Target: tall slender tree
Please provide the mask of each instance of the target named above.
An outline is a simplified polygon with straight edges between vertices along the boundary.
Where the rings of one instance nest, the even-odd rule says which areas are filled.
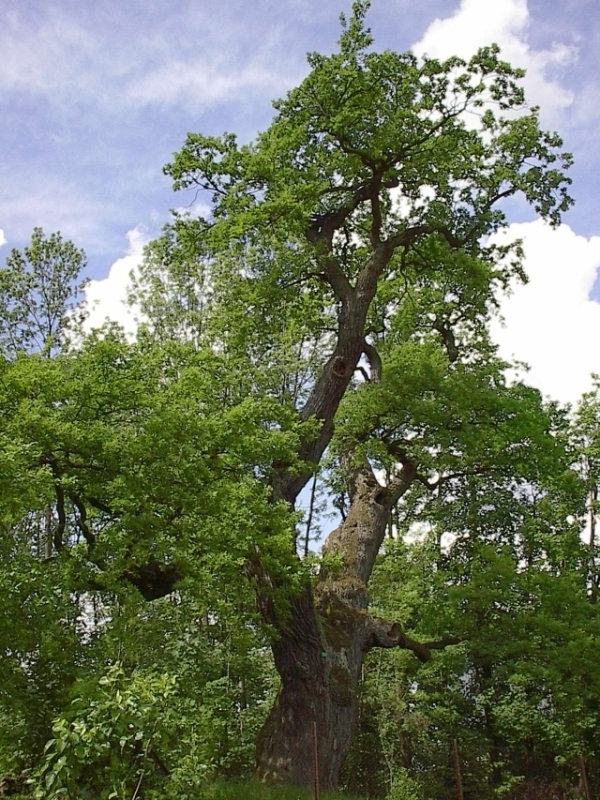
[[[47,356],[60,351],[65,343],[65,336],[69,328],[81,315],[81,295],[87,281],[80,277],[86,265],[85,253],[68,240],[64,240],[58,231],[47,238],[41,228],[35,228],[29,244],[21,251],[13,248],[6,260],[6,265],[0,271],[0,346],[4,355],[13,356],[20,352],[40,352]]]

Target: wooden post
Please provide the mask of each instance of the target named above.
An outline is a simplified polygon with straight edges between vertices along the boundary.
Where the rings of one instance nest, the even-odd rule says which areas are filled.
[[[458,747],[457,740],[453,738],[452,743],[452,750],[455,779],[457,788],[458,800],[464,800],[463,795],[463,791],[461,774]]]
[[[584,757],[580,753],[579,758],[579,764],[581,779],[582,787],[584,791],[585,800],[591,800],[591,797],[587,777]]]
[[[314,800],[319,800],[319,767],[318,756],[317,733],[317,726],[315,721],[312,724],[313,752],[313,771],[314,769],[313,796]]]

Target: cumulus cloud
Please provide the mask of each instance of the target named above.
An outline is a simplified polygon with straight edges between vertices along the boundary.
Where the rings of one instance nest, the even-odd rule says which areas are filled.
[[[106,278],[101,280],[91,280],[86,289],[86,303],[90,312],[85,327],[89,330],[100,327],[108,320],[116,322],[122,325],[128,333],[133,333],[136,328],[134,313],[127,303],[127,294],[130,283],[130,274],[136,271],[142,260],[144,248],[149,239],[140,227],[127,231],[128,249],[126,255],[116,260],[112,265]]]
[[[527,39],[530,16],[526,0],[496,0],[492,3],[479,0],[461,0],[458,11],[444,19],[437,18],[430,24],[422,38],[413,47],[413,51],[420,56],[426,55],[437,58],[447,58],[454,55],[469,59],[479,47],[496,43],[501,47],[501,57],[515,66],[523,68],[528,72],[524,82],[528,101],[534,105],[540,105],[545,122],[552,122],[560,117],[561,113],[573,103],[573,94],[548,76],[549,70],[565,66],[577,56],[573,48],[557,43],[547,50],[534,51],[529,45]]]
[[[600,303],[589,299],[600,265],[600,235],[587,238],[578,235],[566,224],[554,230],[540,220],[534,222],[513,224],[501,235],[504,241],[522,238],[525,255],[525,267],[530,279],[528,284],[516,286],[512,295],[503,301],[501,311],[506,325],[493,324],[493,334],[500,347],[500,356],[525,361],[531,366],[524,379],[549,396],[562,402],[577,402],[583,392],[591,389],[590,372],[600,372]]]
[[[0,246],[2,246],[7,243],[7,239],[6,238],[3,230],[1,228],[0,230]]]

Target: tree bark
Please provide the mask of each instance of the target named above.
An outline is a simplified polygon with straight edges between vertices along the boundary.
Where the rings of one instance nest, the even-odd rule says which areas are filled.
[[[337,787],[342,767],[352,741],[356,724],[358,687],[365,654],[374,647],[402,647],[412,650],[423,662],[440,643],[419,643],[406,636],[400,624],[369,615],[367,586],[379,548],[384,538],[391,509],[416,477],[414,467],[406,464],[401,475],[384,487],[379,484],[367,466],[355,473],[351,508],[345,521],[328,537],[323,553],[336,557],[325,560],[315,587],[307,585],[292,599],[281,620],[266,595],[259,599],[261,610],[279,632],[272,644],[276,667],[281,678],[279,693],[257,741],[257,773],[262,780],[309,787],[313,780],[312,724],[316,722],[319,759],[319,783],[325,789]]]
[[[337,787],[342,766],[351,743],[357,707],[357,691],[363,656],[362,647],[364,638],[361,618],[331,596],[313,594],[308,587],[290,615],[286,632],[278,638],[273,647],[277,669],[281,677],[281,686],[274,705],[259,736],[257,751],[257,769],[260,779],[308,787],[313,783],[313,756],[312,723],[316,723],[320,786],[325,789]]]

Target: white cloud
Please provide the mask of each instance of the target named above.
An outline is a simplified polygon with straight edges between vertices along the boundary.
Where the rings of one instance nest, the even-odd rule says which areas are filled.
[[[600,372],[600,304],[589,299],[600,265],[600,235],[589,239],[576,235],[568,225],[562,225],[555,231],[539,219],[534,222],[514,224],[504,233],[505,239],[523,238],[525,257],[525,267],[530,279],[528,285],[515,287],[514,293],[503,301],[501,311],[506,323],[504,328],[494,323],[493,334],[500,347],[500,355],[507,359],[515,358],[528,363],[531,368],[525,377],[527,382],[537,387],[546,395],[563,402],[577,402],[583,392],[591,389],[590,372]]]
[[[420,56],[426,55],[437,58],[446,58],[455,55],[468,59],[479,47],[496,43],[501,47],[501,57],[513,65],[528,70],[524,83],[528,102],[533,105],[540,105],[544,121],[553,124],[573,102],[573,94],[547,75],[549,69],[568,65],[576,56],[575,50],[563,44],[555,43],[549,50],[535,51],[530,48],[527,39],[527,33],[530,22],[527,0],[462,0],[458,10],[452,15],[444,19],[435,19],[429,26],[420,41],[413,46],[413,51]]]
[[[67,13],[57,5],[37,16],[32,24],[30,15],[16,11],[7,15],[5,23],[0,26],[0,89],[46,95],[53,105],[60,103],[69,108],[75,95],[79,101],[93,101],[96,107],[114,109],[124,105],[138,106],[153,103],[184,103],[195,108],[215,102],[244,96],[253,93],[277,94],[288,88],[294,79],[293,75],[286,76],[285,58],[276,29],[263,36],[257,47],[252,24],[246,24],[243,16],[236,20],[216,17],[204,9],[197,13],[183,12],[179,20],[186,33],[176,32],[173,27],[177,15],[170,14],[166,20],[138,22],[132,14],[122,10],[113,24],[108,23],[105,12],[99,15],[101,23],[94,26],[94,14]],[[200,35],[202,39],[201,56],[196,43]]]
[[[0,230],[0,246],[2,246],[7,243],[7,239],[6,238],[3,230],[1,228]]]
[[[106,278],[102,280],[92,280],[86,289],[86,300],[90,313],[85,326],[87,330],[100,327],[109,319],[122,325],[128,333],[132,333],[136,330],[135,314],[127,304],[127,294],[130,283],[130,274],[136,270],[142,261],[144,248],[148,240],[144,231],[139,227],[126,232],[129,245],[126,255],[118,259],[112,265]]]
[[[281,92],[289,87],[290,81],[284,78],[280,70],[275,70],[255,65],[250,65],[239,70],[227,71],[214,64],[197,61],[187,62],[175,60],[149,72],[138,80],[134,80],[128,88],[127,98],[135,104],[188,102],[197,106],[226,100],[244,93],[264,91],[268,94]]]
[[[38,20],[37,25],[33,25],[29,17],[10,14],[0,30],[0,49],[3,55],[0,61],[0,85],[6,90],[28,90],[38,92],[48,92],[52,90],[84,88],[89,77],[90,67],[99,56],[97,43],[92,35],[68,19],[65,15],[44,21]]]

